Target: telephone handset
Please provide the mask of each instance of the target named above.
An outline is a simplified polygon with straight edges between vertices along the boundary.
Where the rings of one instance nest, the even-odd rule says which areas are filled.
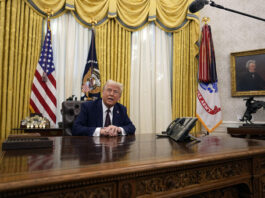
[[[192,136],[188,135],[191,129],[195,126],[197,119],[198,118],[192,117],[183,117],[181,118],[177,118],[170,123],[166,131],[167,132],[162,132],[162,135],[158,135],[159,137],[164,136],[169,137],[176,141],[181,141],[190,140]]]
[[[176,131],[177,127],[181,126],[181,124],[182,126],[185,120],[184,119],[186,118],[177,118],[171,122],[168,127],[166,131],[167,135],[170,135],[174,132],[172,131]]]

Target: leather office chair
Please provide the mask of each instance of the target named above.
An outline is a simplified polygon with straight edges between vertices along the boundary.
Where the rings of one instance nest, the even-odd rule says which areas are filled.
[[[64,101],[62,104],[62,109],[61,114],[62,112],[63,127],[64,131],[64,135],[72,135],[72,131],[71,133],[73,123],[75,119],[78,115],[79,114],[81,109],[81,104],[86,101]]]

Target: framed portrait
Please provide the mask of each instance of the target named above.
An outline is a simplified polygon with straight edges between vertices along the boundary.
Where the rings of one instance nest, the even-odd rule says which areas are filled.
[[[265,95],[265,49],[256,50],[240,52],[231,53],[231,90],[232,96],[256,96]]]

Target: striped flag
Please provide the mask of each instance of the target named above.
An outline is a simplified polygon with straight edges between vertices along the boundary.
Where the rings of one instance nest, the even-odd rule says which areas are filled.
[[[28,158],[28,167],[29,171],[35,171],[51,169],[53,167],[54,163],[53,154],[42,154],[44,155],[39,154],[37,155],[30,155]]]
[[[202,29],[201,43],[200,47],[199,56],[199,68],[198,77],[200,82],[207,82],[205,83],[213,82],[217,82],[216,64],[215,60],[215,56],[213,42],[212,40],[211,29],[209,25],[205,24]]]
[[[42,116],[47,118],[50,122],[50,126],[55,126],[56,122],[56,110],[57,106],[56,95],[56,86],[55,71],[55,67],[53,61],[53,53],[51,39],[51,33],[49,20],[48,19],[47,27],[47,31],[42,49],[35,73],[32,85],[32,88],[30,100],[30,109],[32,113],[38,113],[42,114]]]
[[[100,83],[101,85],[100,77],[100,73],[99,71],[97,58],[95,44],[95,36],[93,28],[92,30],[91,43],[88,55],[87,61],[83,75],[82,85],[81,88],[82,91],[81,100],[91,100],[100,97]]]
[[[208,132],[211,132],[222,123],[222,116],[217,81],[218,83],[216,68],[215,56],[214,49],[211,32],[211,29],[209,25],[205,24],[202,30],[202,36],[201,40],[199,58],[198,83],[197,98],[196,115]]]

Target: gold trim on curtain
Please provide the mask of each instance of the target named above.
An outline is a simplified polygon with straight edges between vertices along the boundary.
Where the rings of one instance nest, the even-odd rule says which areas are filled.
[[[197,82],[197,77],[198,61],[196,57],[198,55],[199,49],[196,43],[198,39],[199,35],[199,25],[196,21],[192,21],[179,31],[173,34],[173,71],[172,78],[173,76],[172,95],[172,118],[174,119],[177,117],[196,117],[196,95],[198,83]],[[196,127],[191,132],[197,132],[201,131],[199,122],[197,122]]]
[[[130,32],[123,28],[114,20],[109,20],[104,26],[100,26],[96,28],[95,33],[96,31],[96,46],[98,62],[100,71],[101,79],[101,84],[104,85],[107,80],[110,79],[114,80],[123,84],[124,90],[120,102],[127,107],[128,115],[130,111],[130,105],[129,101],[130,95],[130,75],[131,69],[130,71],[131,65],[131,32]]]
[[[75,0],[66,0],[65,5],[65,9],[68,10],[75,10],[74,1]]]
[[[29,109],[28,107],[32,81],[40,52],[42,28],[42,17],[40,16],[26,5],[23,1],[17,0],[10,0],[5,2],[1,2],[0,7],[1,12],[0,17],[0,75],[0,84],[1,88],[0,93],[0,108],[1,106],[0,115],[1,118],[0,123],[0,131],[1,129],[0,139],[6,138],[11,133],[11,129],[19,126],[19,122],[24,118],[29,115]]]

